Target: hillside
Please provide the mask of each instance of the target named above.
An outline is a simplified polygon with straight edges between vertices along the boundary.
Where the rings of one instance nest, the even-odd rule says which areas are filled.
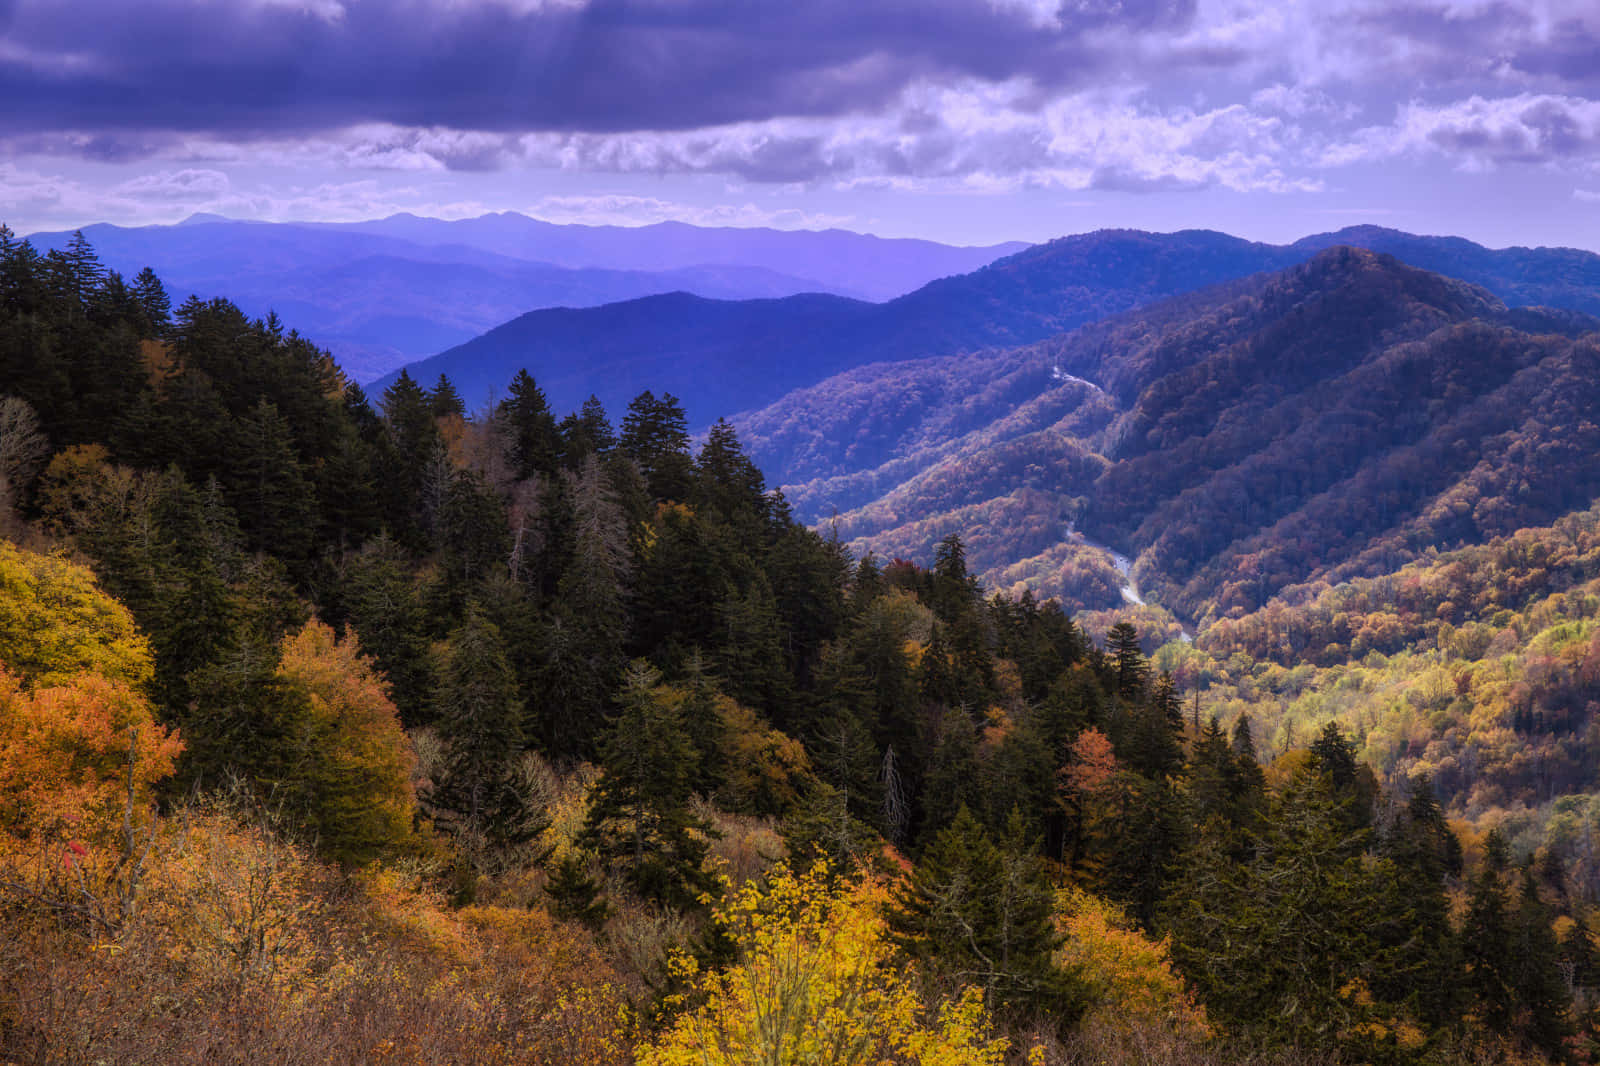
[[[1562,516],[1600,494],[1600,476],[1584,459],[1600,441],[1584,412],[1596,409],[1595,341],[1574,338],[1596,323],[1573,313],[1508,308],[1489,292],[1362,251],[1339,248],[1285,271],[1194,294],[1010,353],[867,367],[792,396],[741,421],[757,459],[783,482],[800,515],[832,522],[855,549],[916,557],[949,531],[961,531],[976,567],[1006,588],[1020,581],[1081,606],[1114,607],[1120,598],[1104,571],[1067,536],[1074,527],[1134,557],[1138,586],[1193,624],[1260,606],[1276,590],[1321,573],[1356,574],[1392,566],[1431,545],[1473,543]]]
[[[1594,804],[1599,532],[1593,512],[1367,580],[1320,579],[1146,656],[1134,624],[1087,629],[1052,602],[985,589],[953,534],[920,559],[879,562],[798,523],[724,422],[693,452],[682,408],[644,392],[616,427],[594,406],[560,420],[526,376],[496,409],[469,415],[452,388],[396,387],[376,411],[326,354],[277,323],[250,320],[225,300],[172,303],[153,274],[130,286],[103,271],[87,243],[44,257],[0,227],[0,990],[0,1061],[208,1063],[688,1063],[869,1061],[909,1066],[1155,1061],[1208,1066],[1552,1064],[1599,1043]],[[1039,372],[1045,390],[985,452],[982,477],[931,467],[923,491],[955,507],[986,480],[1027,480],[1017,498],[1083,486],[1086,520],[1119,464],[1162,453],[1203,473],[1231,453],[1200,419],[1168,418],[1163,382],[1204,370],[1206,386],[1175,394],[1239,413],[1237,433],[1281,440],[1279,408],[1326,393],[1328,410],[1391,404],[1375,368],[1422,366],[1423,423],[1449,425],[1479,382],[1532,377],[1528,401],[1592,410],[1585,340],[1520,331],[1573,323],[1571,316],[1509,311],[1480,289],[1340,248],[1292,270],[1113,320],[989,362],[993,387],[969,393],[995,410]],[[1584,463],[1540,456],[1581,490]]]

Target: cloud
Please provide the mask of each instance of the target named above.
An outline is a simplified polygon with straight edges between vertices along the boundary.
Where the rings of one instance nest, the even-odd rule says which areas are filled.
[[[829,182],[839,188],[944,188],[986,192],[1028,187],[1101,188],[1137,191],[1218,186],[1242,190],[1296,191],[1317,188],[1315,178],[1288,176],[1283,169],[1286,123],[1236,105],[1206,110],[1178,108],[1160,112],[1102,93],[1077,93],[1038,107],[1024,82],[996,86],[973,82],[959,87],[916,86],[886,113],[840,121],[778,120],[659,135],[540,134],[524,137],[525,158],[534,165],[616,173],[716,173],[754,182]]]
[[[1327,147],[1322,161],[1333,166],[1412,155],[1440,155],[1469,170],[1520,164],[1559,165],[1589,165],[1600,159],[1600,101],[1568,96],[1520,94],[1491,100],[1475,95],[1465,100],[1437,106],[1412,101],[1401,107],[1393,124],[1359,130],[1350,140]]]
[[[1096,34],[1181,30],[1193,12],[1192,0],[1082,0],[1054,7],[1039,0],[818,0],[795,4],[776,0],[323,0],[16,0],[0,61],[0,114],[11,131],[106,130],[224,131],[234,136],[325,131],[371,123],[498,132],[679,130],[788,116],[837,117],[869,110],[892,100],[911,83],[928,78],[1029,79],[1041,86],[1079,88],[1102,81],[1117,56],[1105,53]]]
[[[176,172],[162,171],[141,176],[122,183],[112,190],[111,195],[141,201],[171,201],[187,204],[199,202],[214,203],[228,194],[231,188],[229,178],[223,172],[207,169],[187,169]]]
[[[528,214],[551,222],[633,226],[669,221],[676,221],[705,226],[723,226],[822,229],[845,226],[855,220],[849,215],[821,214],[790,208],[769,209],[750,203],[703,206],[630,195],[611,194],[588,196],[554,196],[542,198],[527,209]]]

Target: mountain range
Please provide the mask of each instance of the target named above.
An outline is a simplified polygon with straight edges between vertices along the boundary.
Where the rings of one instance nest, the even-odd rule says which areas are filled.
[[[1398,255],[1414,265],[1477,283],[1510,305],[1549,305],[1600,314],[1600,255],[1564,249],[1489,249],[1455,238],[1420,237],[1373,227],[1361,227],[1270,246],[1203,229],[1163,235],[1117,229],[1067,237],[1015,253],[965,275],[946,277],[883,304],[802,296],[738,303],[672,293],[598,308],[533,310],[467,343],[411,365],[409,374],[425,385],[444,372],[472,404],[503,388],[524,367],[544,386],[556,410],[575,409],[591,392],[614,411],[645,388],[677,395],[697,425],[774,403],[788,392],[871,363],[975,353],[1033,343],[1117,313],[1217,284],[1302,263],[1321,249],[1347,244]],[[804,466],[805,460],[781,450],[766,454],[772,474],[785,483],[821,472]],[[373,383],[377,392],[392,382],[392,375]]]
[[[1010,352],[868,366],[826,381],[739,420],[757,463],[777,473],[799,514],[827,518],[855,550],[925,559],[942,535],[960,533],[975,567],[1000,588],[1023,584],[1081,607],[1114,607],[1121,585],[1098,541],[1133,556],[1137,583],[1193,626],[1256,609],[1288,586],[1391,569],[1428,548],[1477,543],[1584,508],[1600,491],[1600,471],[1589,460],[1600,444],[1592,414],[1600,405],[1600,321],[1578,311],[1513,308],[1485,289],[1406,265],[1390,256],[1338,245],[1295,267],[1190,294]]]
[[[468,340],[534,307],[586,307],[677,291],[724,299],[766,298],[821,291],[872,301],[891,298],[941,276],[967,272],[1026,245],[1011,243],[985,248],[962,248],[917,240],[890,240],[841,231],[803,232],[662,224],[634,228],[558,225],[507,212],[454,222],[405,215],[349,224],[257,223],[199,214],[178,225],[135,227],[96,225],[83,230],[107,266],[131,276],[146,265],[156,270],[180,301],[189,295],[227,297],[254,317],[274,312],[320,346],[331,350],[350,376],[361,382]],[[30,234],[30,241],[41,251],[66,247],[70,232]]]

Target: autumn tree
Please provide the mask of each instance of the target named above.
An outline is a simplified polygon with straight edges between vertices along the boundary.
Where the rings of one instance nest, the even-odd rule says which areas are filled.
[[[298,632],[284,638],[278,673],[303,695],[307,707],[295,733],[300,770],[293,786],[298,795],[292,806],[303,813],[303,826],[323,853],[341,861],[361,862],[410,839],[415,800],[410,777],[416,760],[382,680],[360,649],[354,630],[341,641],[330,627],[314,619]]]
[[[687,964],[696,1006],[686,1010],[639,1055],[641,1066],[739,1066],[753,1061],[785,1066],[856,1066],[891,1061],[926,1066],[1001,1066],[1008,1043],[990,1036],[990,1019],[977,993],[959,994],[935,1009],[897,965],[885,917],[887,891],[879,881],[841,879],[823,863],[799,876],[780,866],[762,884],[750,883],[715,910],[715,921],[737,949],[738,961],[726,971],[701,972]]]

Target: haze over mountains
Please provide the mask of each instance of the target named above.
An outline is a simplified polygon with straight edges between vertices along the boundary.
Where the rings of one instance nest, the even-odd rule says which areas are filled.
[[[350,224],[270,224],[198,215],[176,226],[89,226],[84,232],[109,267],[131,276],[146,265],[158,271],[179,301],[191,293],[206,299],[223,295],[258,317],[271,311],[336,356],[349,375],[361,382],[464,341],[536,307],[586,307],[678,290],[723,299],[762,298],[821,291],[869,300],[888,299],[942,276],[969,271],[1025,246],[1016,242],[985,248],[959,248],[920,240],[890,240],[841,231],[812,232],[696,227],[672,222],[640,227],[556,225],[508,212],[452,222],[406,215]],[[71,233],[34,233],[29,240],[42,251],[64,248]]]
[[[1358,227],[1281,246],[1261,244],[1202,229],[1162,235],[1116,229],[1066,237],[1013,254],[966,275],[940,279],[880,305],[805,296],[738,304],[672,294],[596,309],[531,311],[467,343],[410,366],[410,376],[425,384],[446,373],[472,404],[498,392],[524,366],[540,381],[557,410],[575,409],[591,392],[615,410],[644,388],[671,392],[682,400],[696,425],[772,403],[789,391],[871,362],[940,356],[1032,343],[1119,312],[1219,283],[1300,263],[1322,248],[1346,244],[1402,254],[1406,261],[1480,284],[1511,305],[1550,305],[1600,313],[1600,255],[1565,249],[1489,249],[1455,238],[1420,237],[1374,227]],[[781,464],[773,474],[787,482],[796,472]],[[381,391],[393,379],[391,374],[373,385]]]

